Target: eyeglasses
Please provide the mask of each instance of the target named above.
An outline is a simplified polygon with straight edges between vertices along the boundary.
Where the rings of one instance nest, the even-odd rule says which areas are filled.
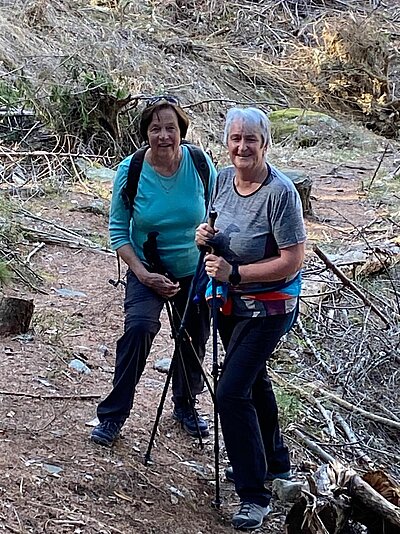
[[[156,96],[148,98],[146,103],[146,107],[150,107],[155,105],[160,102],[164,101],[170,104],[180,106],[180,102],[178,98],[170,95],[159,95],[161,96]]]

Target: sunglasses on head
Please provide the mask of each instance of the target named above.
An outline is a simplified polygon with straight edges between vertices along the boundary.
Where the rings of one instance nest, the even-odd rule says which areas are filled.
[[[155,105],[160,102],[164,101],[167,103],[174,105],[180,106],[180,102],[179,99],[173,96],[169,95],[162,95],[158,96],[155,96],[148,99],[147,98],[146,107],[150,107]]]

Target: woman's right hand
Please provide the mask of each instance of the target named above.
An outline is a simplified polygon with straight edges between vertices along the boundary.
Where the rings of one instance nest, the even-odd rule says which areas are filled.
[[[207,223],[202,223],[197,227],[195,235],[195,241],[197,245],[197,246],[201,247],[202,246],[209,246],[209,240],[211,240],[214,236],[217,231],[217,230],[213,228]]]
[[[140,282],[150,288],[162,297],[167,299],[171,298],[177,294],[180,289],[179,282],[174,283],[165,276],[157,273],[152,273],[147,271],[138,278]]]

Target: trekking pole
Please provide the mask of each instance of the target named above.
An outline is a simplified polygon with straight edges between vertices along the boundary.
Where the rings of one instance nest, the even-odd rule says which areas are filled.
[[[201,373],[205,383],[211,394],[213,401],[215,401],[213,390],[209,382],[200,360],[193,345],[186,329],[186,322],[191,302],[194,296],[204,257],[206,250],[201,252],[189,292],[189,293],[182,319],[172,302],[166,300],[166,309],[170,324],[172,337],[175,341],[175,350],[171,362],[167,377],[157,410],[156,416],[148,446],[144,459],[144,464],[147,465],[151,460],[151,453],[154,443],[157,430],[176,363],[176,358],[179,357],[184,375],[184,379],[187,392],[196,425],[199,438],[199,446],[203,448],[202,436],[198,424],[197,416],[195,410],[194,403],[181,349],[181,343],[184,337],[193,351],[199,365]],[[148,234],[148,240],[143,246],[145,256],[149,264],[151,270],[159,273],[166,274],[161,262],[157,249],[157,245],[156,240],[159,232],[152,232]],[[172,311],[172,306],[180,325],[178,331],[176,329]],[[216,216],[208,221],[214,224]]]
[[[213,382],[215,399],[214,400],[214,448],[215,470],[215,498],[212,504],[215,508],[219,509],[221,505],[220,490],[219,461],[220,448],[219,445],[219,429],[218,408],[216,398],[216,393],[218,382],[219,367],[218,360],[218,318],[217,295],[217,283],[214,277],[212,280],[212,355],[213,359],[212,370]]]
[[[215,278],[211,278],[212,288],[212,353],[213,361],[212,366],[213,386],[214,396],[213,400],[214,429],[214,449],[215,471],[215,498],[212,502],[212,506],[219,509],[221,505],[219,467],[219,456],[220,452],[219,439],[219,427],[218,410],[216,397],[216,393],[218,382],[219,367],[218,360],[218,314],[217,291],[217,283]],[[214,227],[217,216],[217,212],[211,212],[208,223],[213,229]],[[214,252],[213,247],[205,246],[201,248],[202,263],[204,260],[205,254],[209,252]]]
[[[149,462],[151,462],[151,452],[154,444],[155,438],[165,402],[166,397],[172,377],[175,366],[176,354],[174,353],[171,361],[167,376],[162,393],[159,404],[157,408],[156,417],[154,422],[152,431],[147,450],[144,457],[144,465],[148,465]],[[170,322],[172,338],[173,337],[176,345],[177,340],[177,336],[174,324],[170,304],[167,300],[166,304],[167,314]],[[200,431],[198,436],[201,436]]]

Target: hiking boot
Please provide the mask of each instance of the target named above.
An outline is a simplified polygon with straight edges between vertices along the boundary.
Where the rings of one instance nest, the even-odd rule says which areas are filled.
[[[282,479],[287,480],[289,479],[291,475],[291,471],[289,469],[289,471],[281,473],[274,473],[268,472],[265,481],[271,481],[277,479]],[[234,483],[235,482],[234,477],[233,469],[231,465],[229,467],[225,469],[225,476],[227,480]]]
[[[91,434],[91,441],[103,446],[110,447],[115,443],[120,434],[121,429],[124,423],[124,422],[107,421],[107,420],[98,424],[93,430]]]
[[[240,508],[238,512],[233,515],[232,520],[232,525],[235,529],[250,530],[259,528],[270,511],[270,506],[265,507],[252,503],[246,502],[240,503]]]
[[[172,416],[174,420],[178,421],[181,425],[184,430],[190,435],[194,437],[199,437],[198,429],[199,429],[202,437],[207,437],[209,434],[208,424],[203,418],[199,416],[197,410],[194,411],[197,417],[198,428],[197,429],[196,421],[194,416],[193,411],[190,406],[180,407],[175,406]]]

